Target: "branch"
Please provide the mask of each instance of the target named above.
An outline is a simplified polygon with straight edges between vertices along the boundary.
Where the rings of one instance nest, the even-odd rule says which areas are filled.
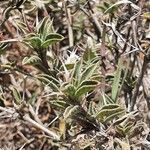
[[[53,139],[59,141],[60,139],[60,137],[55,133],[49,130],[45,127],[33,120],[28,116],[30,115],[24,115],[23,118],[24,120],[30,123],[36,127],[42,130],[49,135],[53,137]]]

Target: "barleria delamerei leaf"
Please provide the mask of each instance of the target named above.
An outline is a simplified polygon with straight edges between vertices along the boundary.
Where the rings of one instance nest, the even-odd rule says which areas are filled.
[[[77,98],[78,98],[84,94],[86,94],[91,91],[95,89],[96,85],[84,85],[80,87],[76,90],[75,95]]]
[[[112,85],[112,96],[111,96],[113,101],[116,103],[117,99],[117,97],[119,93],[118,93],[120,88],[121,74],[123,67],[124,67],[121,58],[118,63],[118,66],[115,74],[114,75],[114,79]]]
[[[15,100],[15,103],[19,105],[21,103],[22,99],[22,98],[19,91],[14,87],[12,87],[12,93]]]
[[[95,117],[101,121],[104,122],[112,120],[116,117],[118,116],[124,112],[124,109],[119,106],[120,105],[114,104],[107,104],[109,105],[104,105],[101,109],[96,115]]]
[[[41,60],[38,56],[34,55],[30,57],[25,57],[22,62],[23,65],[33,65],[42,64]]]
[[[81,82],[85,80],[87,80],[91,78],[97,69],[98,66],[97,63],[96,64],[92,64],[86,67],[84,71],[83,70],[82,75],[80,79],[79,78],[80,82]]]
[[[37,77],[35,77],[46,85],[52,88],[53,91],[58,92],[59,90],[59,85],[56,84],[56,82],[54,83],[55,82],[53,81],[57,81],[52,78],[48,77],[47,77],[42,74],[38,75]]]

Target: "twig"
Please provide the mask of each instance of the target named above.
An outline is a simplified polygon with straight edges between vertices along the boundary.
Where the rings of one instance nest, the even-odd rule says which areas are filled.
[[[148,110],[150,110],[150,93],[149,88],[150,84],[148,83],[150,83],[147,79],[143,78],[143,85],[144,89],[143,87],[144,95],[145,99],[146,99]]]
[[[34,112],[33,108],[29,103],[29,110],[32,115],[36,121],[38,123],[43,126],[43,124],[36,113]]]
[[[74,39],[72,25],[72,20],[71,15],[70,8],[67,8],[66,3],[64,3],[64,7],[66,12],[67,20],[68,30],[69,42],[69,46],[72,47],[74,46]]]
[[[131,99],[130,111],[133,111],[134,109],[134,108],[136,101],[139,91],[139,88],[142,82],[143,77],[145,72],[147,68],[147,66],[149,62],[147,59],[146,55],[145,54],[144,61],[142,67],[142,69],[136,84],[134,93],[133,94],[132,101]]]
[[[16,38],[12,39],[11,39],[0,41],[0,43],[5,43],[18,42],[22,42],[22,39]]]
[[[56,116],[47,126],[48,127],[57,120],[60,116]]]
[[[30,123],[38,128],[42,130],[49,135],[53,137],[53,139],[59,141],[60,139],[60,137],[55,133],[49,130],[43,126],[33,120],[28,116],[30,115],[24,115],[23,118],[24,120]]]
[[[15,110],[11,108],[5,108],[0,106],[0,111],[4,111],[8,113],[13,114],[15,113]]]
[[[23,150],[25,147],[25,146],[29,144],[35,140],[34,138],[33,138],[29,140],[20,147],[19,150]]]

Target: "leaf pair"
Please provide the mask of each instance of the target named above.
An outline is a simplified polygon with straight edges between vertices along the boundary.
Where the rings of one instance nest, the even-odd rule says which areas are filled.
[[[36,78],[45,84],[51,87],[51,89],[55,92],[59,92],[59,88],[60,84],[59,86],[59,81],[55,78],[49,75],[45,74],[39,74]]]
[[[87,65],[83,64],[83,61],[81,60],[77,62],[74,66],[72,75],[72,79],[70,83],[66,86],[64,92],[68,95],[75,99],[78,99],[78,101],[80,97],[88,93],[89,92],[93,91],[95,89],[99,82],[99,78],[98,78],[94,76],[97,75],[97,71],[98,65],[97,63],[92,63]],[[97,76],[99,77],[99,75]]]
[[[129,122],[125,125],[124,126],[120,125],[118,125],[116,126],[116,130],[121,136],[125,136],[129,134],[131,130],[134,126],[134,122],[130,122],[132,121]]]
[[[74,81],[73,84],[77,86],[79,86],[83,81],[90,80],[94,80],[94,79],[98,81],[100,78],[95,78],[95,76],[99,77],[98,70],[98,63],[94,63],[92,62],[89,64],[85,65],[83,64],[83,60],[81,60],[75,64],[73,74]]]
[[[36,49],[44,49],[49,48],[47,47],[53,44],[62,40],[63,40],[63,36],[57,33],[53,33],[52,28],[52,23],[49,18],[50,17],[46,17],[37,25],[36,29],[36,33],[32,33],[28,34],[26,38],[25,37],[24,42],[30,46],[31,48]]]
[[[120,105],[114,104],[109,104],[104,106],[103,106],[100,111],[96,114],[96,118],[100,120],[102,122],[107,122],[112,120],[120,115],[124,113],[124,109],[119,106]]]
[[[75,85],[70,84],[65,87],[65,91],[64,92],[73,99],[78,99],[83,95],[89,92],[94,90],[98,83],[98,81],[92,80],[85,80],[77,87],[73,86]]]
[[[79,86],[76,91],[75,94],[76,97],[78,98],[84,94],[89,93],[87,92],[93,91],[98,83],[98,81],[92,80],[84,80]]]
[[[37,35],[32,36],[34,35],[28,35],[28,37],[24,39],[24,42],[28,44],[31,48],[36,49],[45,49],[49,47],[51,45],[62,40],[63,40],[63,36],[59,34],[55,33],[49,33],[46,37],[45,39],[40,38],[40,37],[41,36]]]

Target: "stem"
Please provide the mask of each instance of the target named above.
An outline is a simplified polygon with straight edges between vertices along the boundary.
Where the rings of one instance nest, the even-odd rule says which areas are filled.
[[[70,8],[66,8],[66,6],[65,6],[67,18],[68,24],[67,22],[68,26],[68,30],[69,42],[69,46],[72,47],[74,46],[74,40],[73,33],[72,24],[72,20],[71,15]]]
[[[49,135],[53,137],[53,139],[58,141],[59,139],[60,141],[60,137],[55,133],[49,130],[45,127],[33,120],[27,115],[23,116],[23,119],[27,121],[33,125],[37,127]]]
[[[134,109],[134,108],[137,98],[139,92],[139,88],[142,82],[143,77],[145,72],[147,68],[147,66],[149,62],[147,59],[147,58],[146,54],[144,57],[144,61],[142,67],[142,69],[136,84],[134,94],[133,92],[133,96],[131,102],[130,111],[133,111]]]

